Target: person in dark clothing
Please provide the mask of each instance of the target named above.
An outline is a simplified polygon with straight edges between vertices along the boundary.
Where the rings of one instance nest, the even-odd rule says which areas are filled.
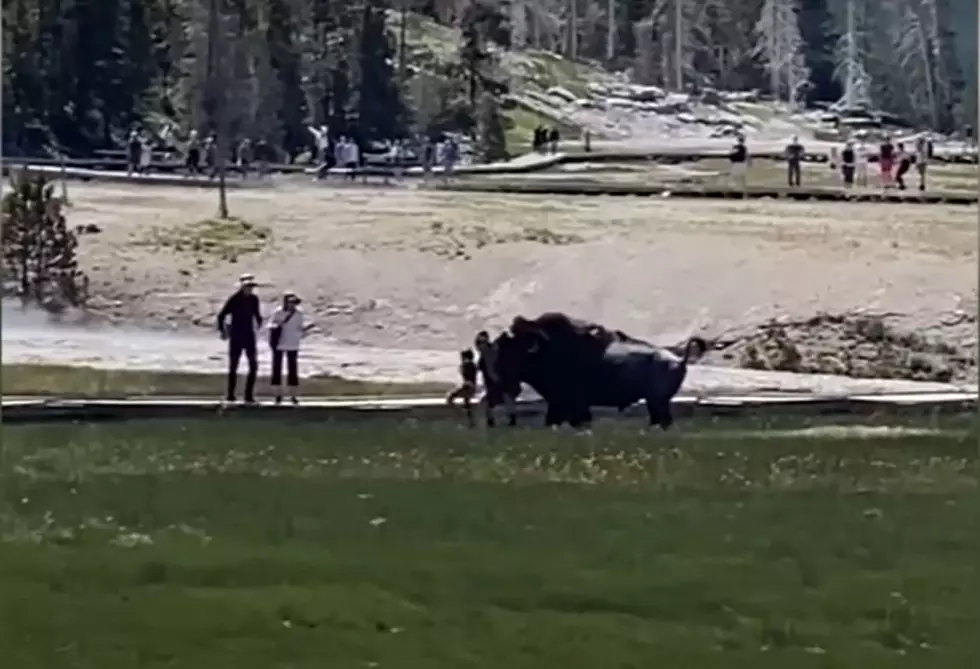
[[[215,135],[213,133],[205,140],[204,147],[204,158],[209,178],[214,178],[217,173],[217,143]]]
[[[744,138],[740,136],[732,149],[729,153],[729,158],[731,169],[731,175],[734,182],[742,188],[745,188],[747,183],[747,174],[748,152]]]
[[[916,140],[915,151],[913,158],[914,163],[919,175],[919,191],[926,191],[926,175],[929,163],[933,156],[933,145],[931,141],[925,137],[921,137]]]
[[[891,138],[886,138],[879,148],[879,167],[882,184],[886,188],[891,186],[892,180],[892,171],[894,167],[895,159],[895,147],[892,142]]]
[[[794,136],[790,144],[787,145],[785,152],[787,163],[787,175],[789,188],[801,186],[801,166],[804,156],[804,148],[799,142],[798,137]]]
[[[457,399],[461,399],[465,410],[470,427],[474,427],[475,423],[472,410],[472,400],[476,396],[478,369],[474,359],[474,352],[470,349],[465,349],[460,354],[459,372],[462,380],[461,384],[450,392],[445,399],[451,407]]]
[[[485,392],[482,400],[486,409],[486,419],[488,427],[495,426],[495,419],[493,413],[493,408],[503,404],[507,413],[509,425],[516,425],[516,411],[514,405],[515,400],[520,391],[520,387],[512,388],[505,388],[497,376],[496,371],[495,358],[496,350],[492,343],[488,332],[484,330],[477,333],[474,344],[475,348],[479,355],[477,363],[477,368],[482,378]]]
[[[533,135],[533,139],[532,146],[534,151],[536,152],[540,151],[544,143],[543,137],[544,131],[541,125],[534,128]]]
[[[846,187],[850,188],[854,185],[854,181],[856,164],[856,155],[854,147],[851,142],[847,142],[840,155],[840,166],[843,183]]]
[[[906,185],[904,179],[905,174],[910,170],[912,163],[912,157],[905,149],[903,143],[898,143],[896,149],[897,154],[896,158],[898,165],[895,177],[895,181],[900,190],[906,190]]]
[[[550,145],[550,152],[553,154],[557,152],[560,140],[560,135],[559,131],[555,126],[550,131],[548,135],[548,142]]]
[[[201,147],[197,132],[192,130],[187,144],[185,165],[189,175],[196,175],[200,173],[200,169]]]
[[[272,159],[272,149],[265,138],[261,137],[254,145],[253,156],[257,164],[259,177],[263,177],[269,172],[269,165]]]
[[[127,144],[127,175],[140,172],[141,156],[143,147],[138,133],[135,129],[130,132]]]
[[[252,275],[246,274],[241,277],[239,290],[227,299],[217,317],[217,325],[221,338],[229,342],[229,364],[227,382],[226,400],[233,403],[236,399],[236,389],[239,364],[242,354],[246,355],[248,368],[245,391],[245,402],[249,404],[255,403],[254,390],[258,370],[256,333],[262,324],[259,299],[254,293],[255,280]]]

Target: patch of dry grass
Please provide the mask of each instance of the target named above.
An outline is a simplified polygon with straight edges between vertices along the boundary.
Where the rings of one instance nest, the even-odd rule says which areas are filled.
[[[137,243],[157,249],[182,253],[189,253],[199,261],[209,259],[235,263],[242,256],[260,251],[270,241],[271,231],[267,226],[254,224],[239,218],[233,217],[227,219],[209,218],[197,222],[173,225],[168,227],[154,227],[149,230],[145,239]]]
[[[3,364],[1,377],[3,394],[15,396],[40,396],[95,399],[162,396],[217,397],[223,395],[225,379],[224,374],[170,372],[139,370],[107,370],[76,366],[20,364]],[[435,383],[389,383],[358,381],[327,375],[319,375],[303,379],[302,390],[305,395],[318,397],[365,396],[405,397],[440,396],[448,390],[447,385]],[[263,392],[266,379],[259,382],[259,391]]]

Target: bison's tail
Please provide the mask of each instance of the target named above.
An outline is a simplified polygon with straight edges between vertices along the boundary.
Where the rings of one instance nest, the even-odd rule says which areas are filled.
[[[700,358],[708,350],[707,342],[701,337],[693,336],[689,340],[686,345],[682,359],[682,362],[685,366],[691,359],[693,354],[693,358]]]

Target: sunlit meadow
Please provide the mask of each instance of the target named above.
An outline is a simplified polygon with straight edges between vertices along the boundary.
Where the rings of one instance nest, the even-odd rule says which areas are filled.
[[[687,419],[674,434],[644,433],[637,424],[605,422],[591,436],[534,429],[471,431],[447,422],[287,423],[231,417],[218,421],[3,427],[0,514],[0,648],[8,667],[426,667],[695,667],[967,667],[980,661],[980,496],[977,491],[977,430],[966,417],[885,419],[863,423],[830,419]]]

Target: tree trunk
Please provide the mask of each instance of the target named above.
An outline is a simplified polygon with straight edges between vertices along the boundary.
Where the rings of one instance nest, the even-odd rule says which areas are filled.
[[[615,14],[615,0],[608,0],[607,11],[607,20],[608,24],[607,29],[606,52],[606,60],[610,63],[614,60],[615,56],[616,15]]]

